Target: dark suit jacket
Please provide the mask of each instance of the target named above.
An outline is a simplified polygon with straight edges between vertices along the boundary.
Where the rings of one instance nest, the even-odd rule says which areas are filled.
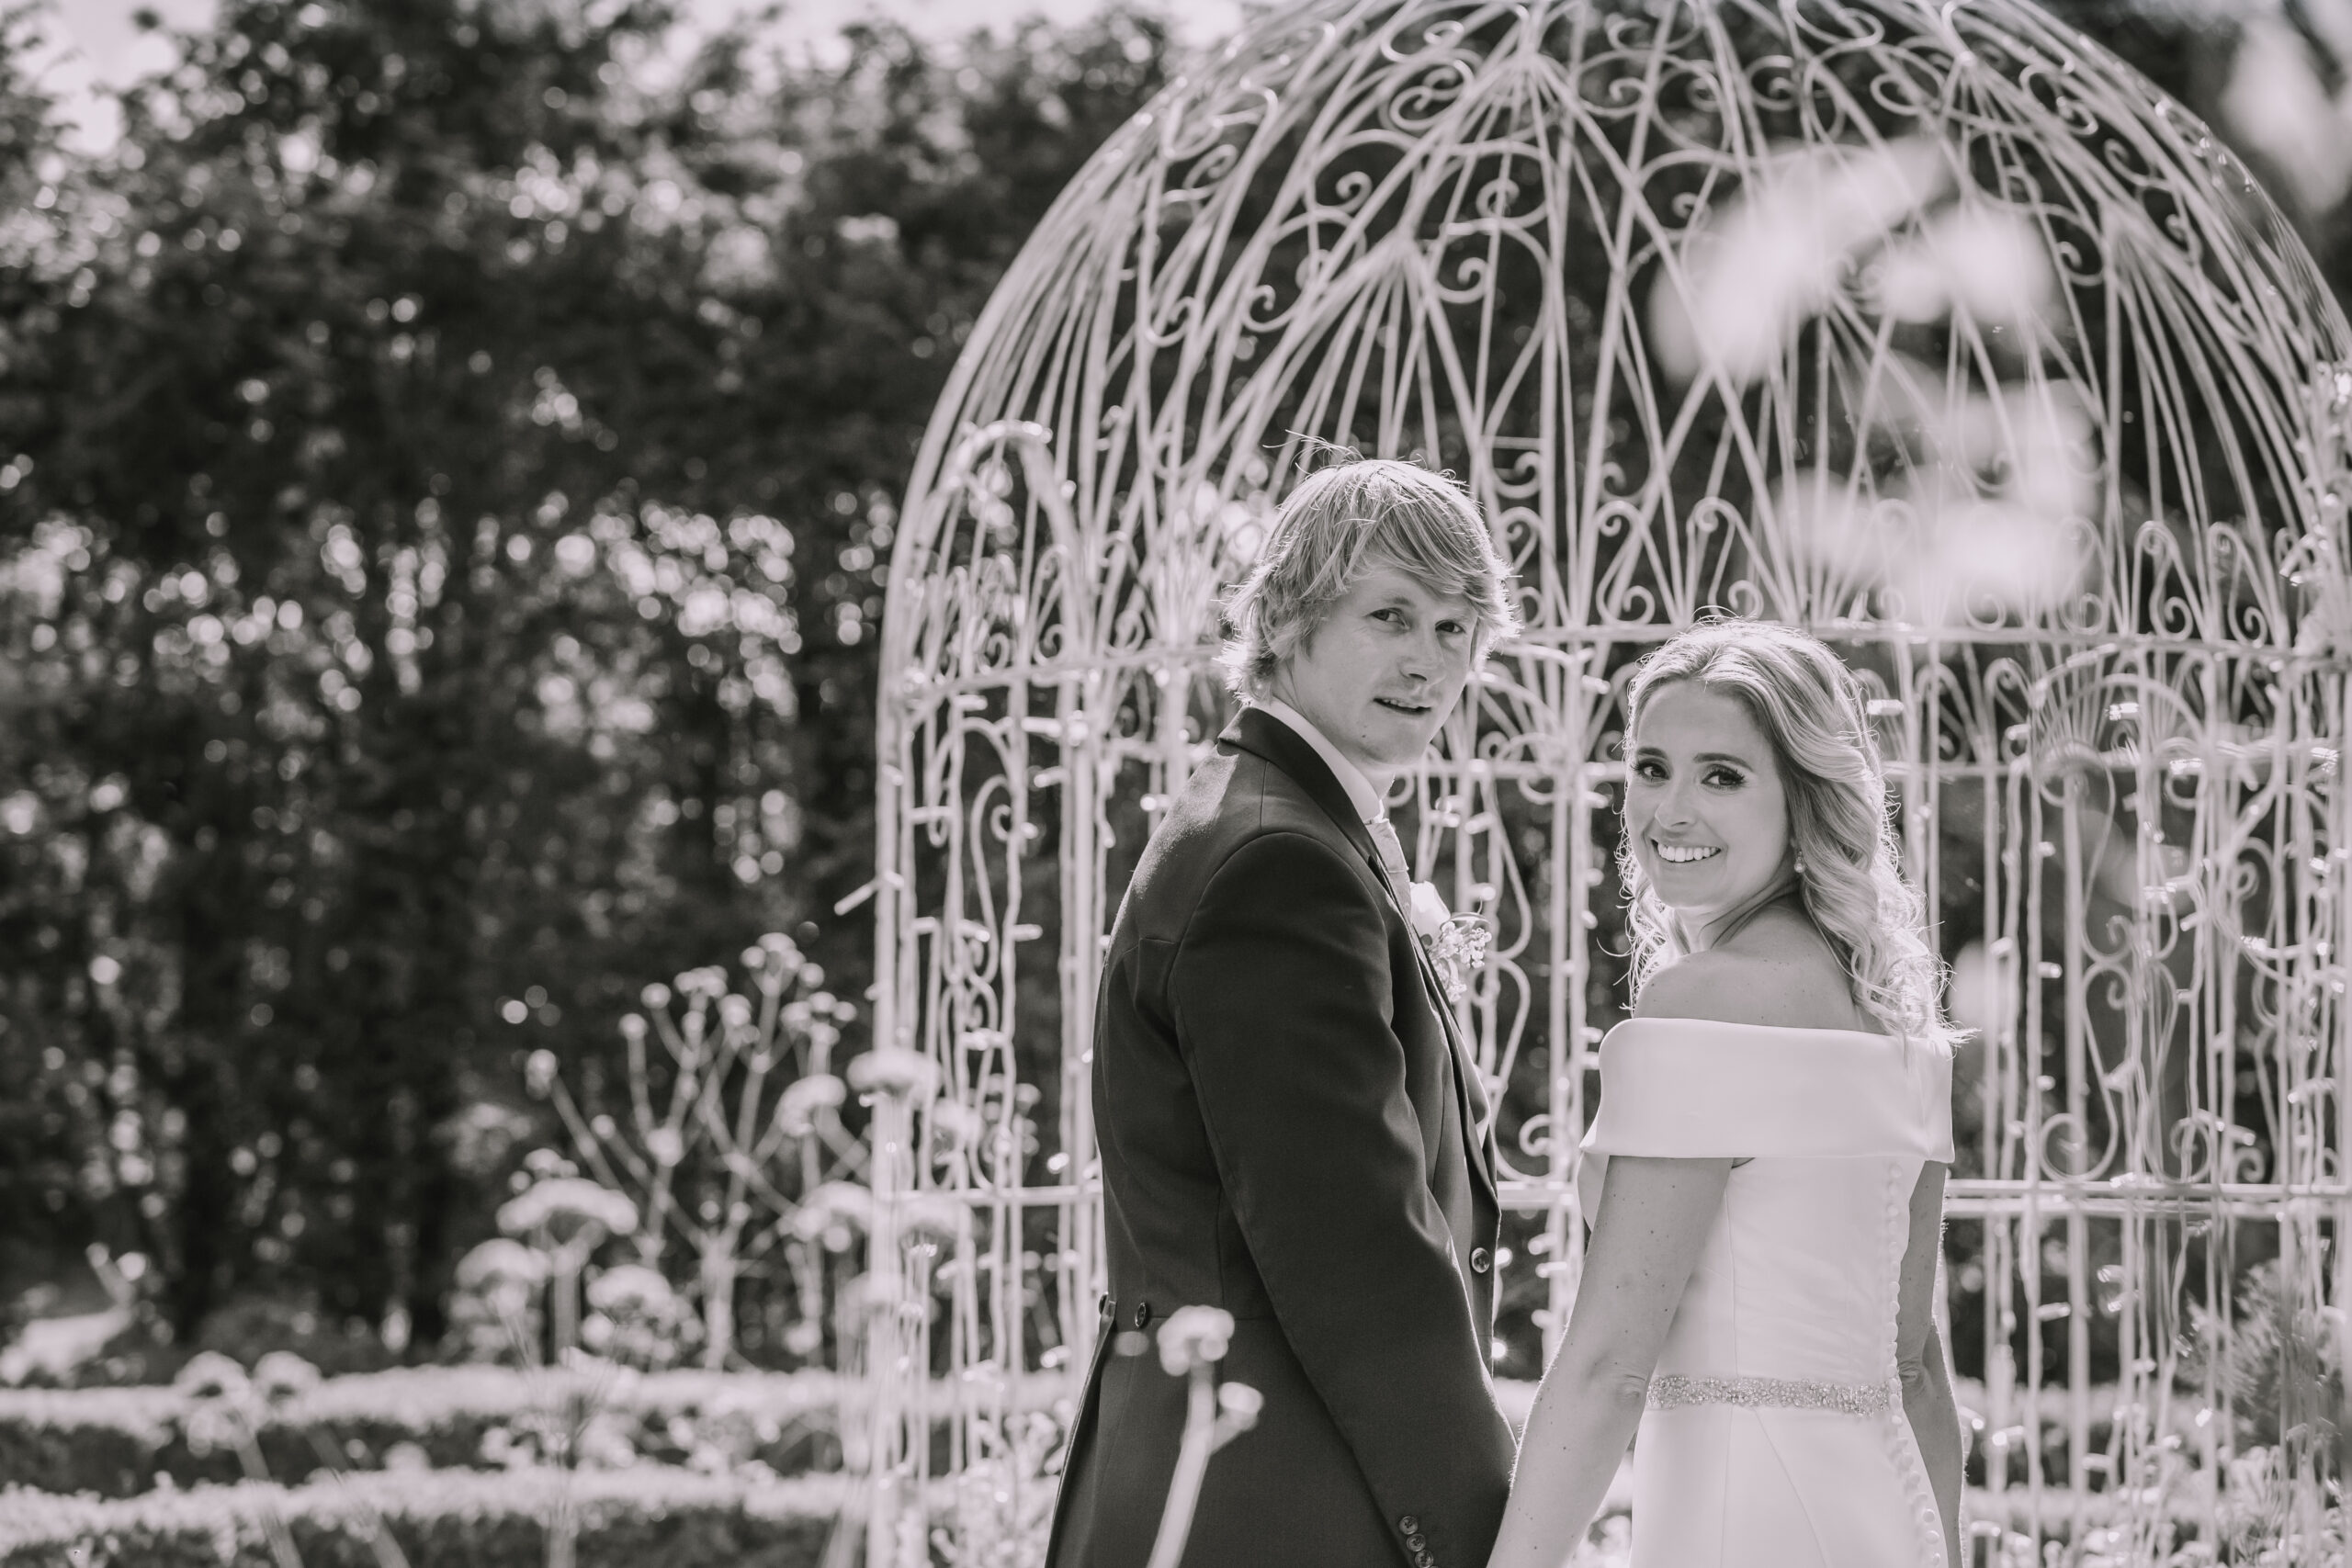
[[[1159,1522],[1184,1420],[1184,1383],[1163,1371],[1155,1350],[1120,1355],[1114,1341],[1194,1303],[1223,1307],[1238,1325],[1220,1374],[1265,1396],[1259,1425],[1211,1458],[1183,1562],[1190,1568],[1483,1568],[1499,1526],[1514,1451],[1487,1376],[1498,1216],[1489,1153],[1475,1129],[1464,1054],[1416,938],[1388,893],[1370,839],[1340,784],[1308,743],[1276,718],[1246,709],[1182,792],[1146,850],[1115,922],[1097,1009],[1091,1092],[1102,1167],[1111,1289],[1057,1505],[1048,1568],[1144,1568]]]

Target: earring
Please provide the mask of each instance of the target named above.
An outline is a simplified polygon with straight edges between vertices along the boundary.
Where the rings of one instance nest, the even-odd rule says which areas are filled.
[[[1802,876],[1805,872],[1805,864],[1801,857],[1796,857],[1793,862],[1792,868],[1793,874]]]

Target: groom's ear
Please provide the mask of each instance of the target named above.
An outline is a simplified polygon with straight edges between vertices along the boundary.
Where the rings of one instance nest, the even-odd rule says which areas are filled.
[[[1260,688],[1260,695],[1276,696],[1293,675],[1296,661],[1303,656],[1311,655],[1313,641],[1321,626],[1321,618],[1302,624],[1302,629],[1280,656],[1273,660]]]

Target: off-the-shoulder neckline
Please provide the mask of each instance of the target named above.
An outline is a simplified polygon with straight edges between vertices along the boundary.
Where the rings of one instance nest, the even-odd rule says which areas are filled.
[[[1628,1017],[1612,1027],[1609,1032],[1634,1024],[1659,1026],[1684,1025],[1766,1032],[1833,1035],[1865,1040],[1891,1045],[1898,1043],[1894,1036],[1879,1032],[1801,1026],[1772,1025],[1697,1018],[1669,1017]]]

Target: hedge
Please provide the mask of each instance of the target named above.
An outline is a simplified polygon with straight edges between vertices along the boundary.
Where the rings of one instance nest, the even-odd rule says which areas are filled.
[[[537,1468],[501,1475],[465,1472],[379,1472],[293,1488],[252,1483],[159,1490],[128,1501],[61,1497],[13,1488],[0,1489],[0,1560],[14,1568],[277,1568],[264,1523],[273,1513],[286,1522],[304,1568],[382,1568],[370,1537],[378,1516],[413,1568],[542,1568],[547,1529],[566,1483],[560,1472]],[[853,1481],[837,1475],[758,1482],[647,1465],[628,1471],[576,1472],[571,1477],[581,1568],[818,1568]],[[1970,1490],[1966,1506],[1970,1521],[2021,1532],[2039,1523],[2044,1540],[2068,1540],[2075,1499],[2062,1489],[2044,1492],[2039,1519],[2028,1495]],[[2114,1523],[2117,1499],[2102,1493],[2086,1499],[2087,1523],[2096,1530]],[[2199,1508],[2180,1498],[2166,1508],[2184,1539],[2196,1537]],[[1608,1547],[1595,1547],[1581,1562],[1614,1562]],[[1622,1533],[1600,1529],[1622,1551]],[[2327,1548],[2340,1561],[2340,1534]]]
[[[159,1490],[128,1500],[62,1497],[15,1488],[0,1490],[0,1560],[14,1568],[277,1568],[266,1524],[273,1516],[285,1522],[305,1568],[382,1568],[373,1539],[377,1517],[413,1568],[542,1568],[548,1532],[568,1482],[577,1521],[577,1563],[592,1568],[818,1568],[847,1491],[843,1478],[824,1476],[756,1482],[662,1465],[622,1471],[564,1472],[539,1467],[503,1474],[420,1471],[379,1472],[289,1488],[265,1483]]]
[[[495,1429],[522,1432],[542,1413],[593,1397],[636,1454],[682,1462],[707,1446],[736,1462],[755,1459],[781,1475],[831,1465],[843,1381],[827,1371],[785,1373],[675,1371],[629,1376],[601,1383],[579,1372],[467,1366],[412,1369],[334,1378],[269,1413],[257,1434],[272,1478],[304,1477],[323,1467],[316,1438],[338,1469],[378,1470],[396,1445],[413,1445],[434,1468],[496,1467],[483,1445]],[[233,1450],[194,1451],[184,1432],[193,1402],[166,1386],[74,1390],[0,1389],[0,1482],[51,1493],[126,1497],[148,1491],[164,1476],[181,1487],[239,1482],[243,1472]]]

